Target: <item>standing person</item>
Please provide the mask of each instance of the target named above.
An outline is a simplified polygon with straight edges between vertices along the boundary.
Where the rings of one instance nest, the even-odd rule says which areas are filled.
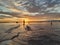
[[[25,20],[23,20],[23,26],[25,26]]]
[[[51,22],[51,27],[52,25],[52,20]]]

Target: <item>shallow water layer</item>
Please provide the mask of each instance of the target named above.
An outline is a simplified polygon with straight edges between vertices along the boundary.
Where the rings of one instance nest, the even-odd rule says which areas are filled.
[[[0,23],[0,44],[3,45],[60,45],[60,22],[53,22],[51,26],[51,22],[46,22],[40,23],[42,22],[38,23],[39,22],[35,23],[29,23],[28,25],[30,28],[30,30],[24,29],[27,27],[22,27],[21,23]]]

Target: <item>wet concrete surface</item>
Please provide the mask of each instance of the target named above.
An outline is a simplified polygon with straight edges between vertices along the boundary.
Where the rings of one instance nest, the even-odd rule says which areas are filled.
[[[59,29],[56,30],[55,28],[56,26],[54,28],[55,23],[53,26],[53,27],[52,29],[51,25],[44,25],[36,24],[32,24],[28,25],[30,30],[23,28],[21,26],[18,22],[18,24],[16,23],[0,23],[0,45],[60,45],[60,34],[58,33],[59,31]],[[50,30],[53,29],[55,31]],[[30,29],[30,28],[31,28],[32,29]]]

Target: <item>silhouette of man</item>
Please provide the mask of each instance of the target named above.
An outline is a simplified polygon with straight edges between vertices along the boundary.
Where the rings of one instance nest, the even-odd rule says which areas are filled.
[[[23,20],[23,26],[25,26],[25,20]]]
[[[52,25],[52,20],[51,22],[51,27]]]

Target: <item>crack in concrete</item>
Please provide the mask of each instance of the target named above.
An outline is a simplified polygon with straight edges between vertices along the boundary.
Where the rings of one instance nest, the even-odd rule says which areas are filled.
[[[12,38],[6,39],[0,39],[0,42],[11,40],[13,40],[13,39],[18,37],[20,33],[19,31],[16,36],[15,34]]]
[[[6,33],[10,33],[13,32],[11,31],[20,27],[20,25],[18,25],[16,26],[11,28],[4,32]]]

